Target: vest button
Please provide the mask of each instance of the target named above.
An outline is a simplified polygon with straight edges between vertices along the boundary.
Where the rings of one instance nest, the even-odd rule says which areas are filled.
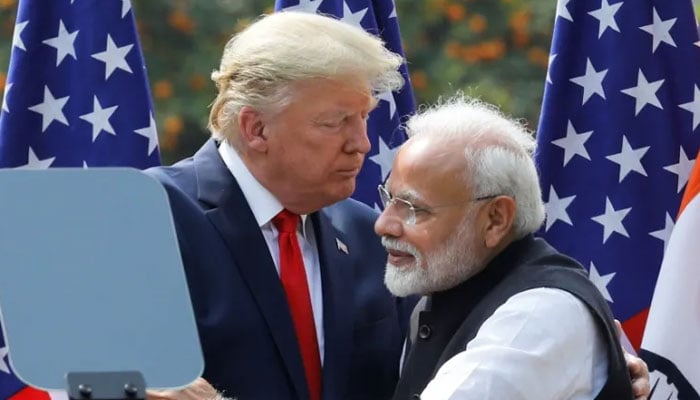
[[[421,325],[418,330],[418,335],[420,339],[425,340],[429,339],[431,335],[431,330],[430,326],[426,325]]]

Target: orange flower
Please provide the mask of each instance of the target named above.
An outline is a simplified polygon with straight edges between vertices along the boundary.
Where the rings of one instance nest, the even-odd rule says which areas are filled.
[[[190,34],[195,30],[195,23],[189,15],[184,12],[180,10],[174,10],[168,17],[168,22],[170,26],[179,31],[183,33]]]
[[[485,61],[491,61],[496,60],[500,58],[504,55],[506,49],[505,44],[502,40],[497,39],[491,41],[485,42],[481,44],[482,58]]]
[[[181,133],[184,126],[184,124],[180,116],[176,115],[168,115],[164,120],[164,133],[167,135],[173,135],[177,136]]]
[[[425,89],[427,86],[427,77],[425,73],[421,70],[416,70],[411,73],[411,83],[413,88],[418,89]]]
[[[197,91],[202,90],[205,86],[206,80],[202,74],[194,74],[190,79],[189,83],[192,90]]]
[[[530,34],[526,31],[521,32],[517,31],[513,33],[513,41],[514,45],[518,48],[522,48],[524,47],[529,43],[530,39]]]
[[[454,59],[458,58],[460,54],[461,48],[459,44],[453,41],[449,41],[445,46],[444,51],[448,58]]]
[[[184,124],[181,118],[177,115],[169,115],[164,119],[163,128],[163,134],[160,139],[160,145],[162,149],[167,150],[172,150],[176,148],[178,144],[178,140],[179,136],[182,132]]]
[[[483,33],[487,29],[488,23],[485,17],[479,14],[474,14],[469,20],[469,26],[472,31],[476,33]]]
[[[153,89],[153,94],[156,99],[166,99],[172,97],[174,90],[172,84],[167,80],[159,80],[154,84]]]
[[[531,14],[530,10],[524,9],[514,12],[510,17],[509,24],[513,32],[513,42],[517,48],[522,48],[530,41],[529,26],[531,18]]]
[[[472,46],[466,46],[461,49],[461,56],[464,61],[471,64],[483,61],[493,61],[499,59],[505,54],[506,48],[505,43],[499,39],[485,42]]]
[[[528,58],[531,63],[538,66],[542,67],[546,69],[548,67],[549,59],[549,54],[543,49],[539,47],[532,47],[528,52]]]
[[[0,0],[0,8],[4,9],[8,9],[15,6],[16,2],[16,0]]]
[[[460,49],[460,53],[462,60],[469,64],[473,64],[479,62],[481,58],[479,46],[465,46]]]
[[[463,20],[466,14],[466,10],[464,6],[460,4],[448,4],[445,9],[445,13],[448,19],[452,22],[458,22]]]
[[[510,27],[514,30],[520,32],[529,30],[528,29],[531,18],[531,14],[530,10],[524,9],[523,10],[519,10],[515,12],[510,16],[509,23]]]

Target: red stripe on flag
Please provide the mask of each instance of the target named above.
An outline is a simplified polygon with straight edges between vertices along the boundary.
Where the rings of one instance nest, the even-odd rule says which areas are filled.
[[[700,193],[700,167],[698,167],[699,164],[695,164],[688,181],[681,204],[678,214],[679,217],[680,215],[687,205],[694,197]],[[700,152],[698,155],[700,156]]]
[[[30,387],[26,387],[20,391],[9,398],[8,400],[52,400],[47,392],[36,389]]]
[[[634,347],[635,351],[639,351],[641,345],[643,334],[648,316],[649,308],[647,308],[642,311],[634,316],[621,323],[624,331],[633,347]]]

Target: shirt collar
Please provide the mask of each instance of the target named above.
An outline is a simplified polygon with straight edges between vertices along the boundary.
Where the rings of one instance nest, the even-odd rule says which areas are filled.
[[[226,141],[222,141],[218,148],[219,153],[225,164],[232,174],[238,183],[248,204],[252,211],[259,227],[262,227],[270,222],[284,208],[277,198],[262,185],[252,174],[245,164],[236,150]],[[301,215],[303,229],[302,232],[306,237],[306,230],[308,215]]]

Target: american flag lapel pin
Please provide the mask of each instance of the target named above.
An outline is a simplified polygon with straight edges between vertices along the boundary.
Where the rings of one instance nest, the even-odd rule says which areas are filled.
[[[336,242],[338,250],[346,254],[350,254],[349,253],[347,245],[337,238],[336,237]]]

